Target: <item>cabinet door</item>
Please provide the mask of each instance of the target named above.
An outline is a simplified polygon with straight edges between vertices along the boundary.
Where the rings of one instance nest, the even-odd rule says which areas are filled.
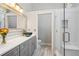
[[[28,56],[29,54],[29,48],[28,41],[26,41],[20,45],[20,56]]]
[[[19,56],[19,46],[15,48],[4,54],[3,56]]]
[[[33,55],[32,54],[32,50],[31,52],[32,49],[31,38],[29,40],[29,56]]]
[[[35,36],[34,36],[31,41],[33,42],[31,42],[32,46],[31,44],[32,48],[32,55],[34,53],[35,49],[35,42],[36,44],[35,40]]]
[[[35,36],[30,39],[29,40],[29,54],[30,56],[33,55],[34,52],[36,48],[36,36]]]
[[[37,45],[37,40],[35,35],[33,40],[34,44],[34,51],[36,49]]]

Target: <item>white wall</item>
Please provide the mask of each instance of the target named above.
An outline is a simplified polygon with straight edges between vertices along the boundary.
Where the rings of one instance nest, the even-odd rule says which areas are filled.
[[[32,32],[35,33],[37,29],[37,20],[36,16],[37,16],[35,12],[28,12],[27,15],[27,30],[28,32]]]
[[[29,12],[32,11],[42,10],[47,9],[59,9],[63,8],[63,3],[19,3],[20,7],[21,5],[23,9],[28,12],[29,10]],[[71,5],[71,7],[78,7],[79,5],[79,3],[70,3]],[[67,5],[67,4],[66,3],[66,5]]]
[[[32,7],[31,3],[19,3],[19,5],[23,8],[25,12],[32,11]]]
[[[58,9],[63,7],[63,3],[32,3],[32,11],[40,10],[51,9]]]
[[[17,28],[25,29],[26,31],[27,23],[27,18],[21,15],[17,15]]]
[[[23,9],[27,12],[40,10],[51,9],[56,9],[63,8],[63,3],[19,3],[20,7],[21,5]]]

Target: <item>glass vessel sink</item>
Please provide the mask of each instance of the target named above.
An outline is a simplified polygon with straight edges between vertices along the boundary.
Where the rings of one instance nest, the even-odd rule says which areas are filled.
[[[29,37],[32,35],[32,32],[27,32],[22,34],[24,34],[24,36]]]

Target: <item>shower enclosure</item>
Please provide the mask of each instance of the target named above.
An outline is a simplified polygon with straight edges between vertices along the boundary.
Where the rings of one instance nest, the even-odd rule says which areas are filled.
[[[59,55],[64,56],[62,55],[67,56],[79,56],[79,3],[64,3],[63,6],[63,8],[55,10],[55,36],[54,43],[55,41],[54,46],[55,50],[54,48],[55,54],[55,55]]]
[[[65,4],[65,55],[70,56],[68,55],[73,56],[79,56],[79,3],[74,3],[70,4]]]

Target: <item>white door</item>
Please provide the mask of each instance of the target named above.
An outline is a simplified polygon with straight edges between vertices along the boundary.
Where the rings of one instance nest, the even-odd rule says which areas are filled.
[[[46,45],[47,45],[51,44],[52,36],[51,38],[52,34],[51,36],[52,32],[51,30],[52,24],[51,26],[52,18],[52,13],[46,13],[42,14],[38,14],[38,39],[41,40],[41,44]]]

